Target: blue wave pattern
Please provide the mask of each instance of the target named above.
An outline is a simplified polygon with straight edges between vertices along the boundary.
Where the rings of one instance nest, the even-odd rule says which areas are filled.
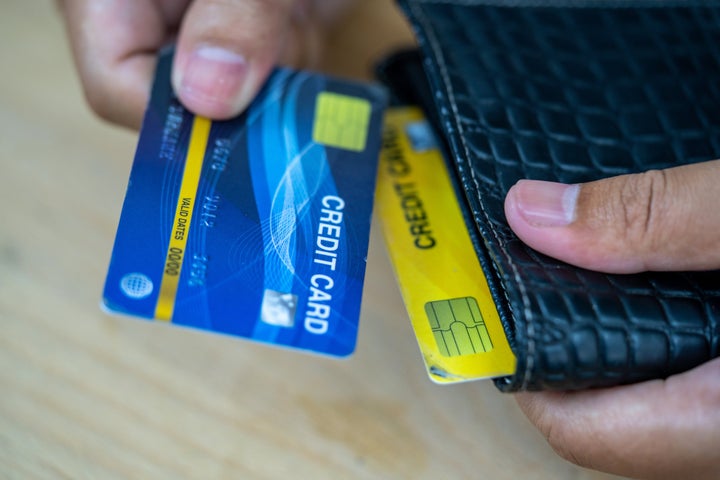
[[[263,109],[262,121],[250,126],[249,135],[252,147],[249,154],[255,196],[259,215],[261,219],[264,244],[264,289],[280,292],[290,292],[309,289],[308,276],[303,275],[309,266],[312,249],[303,251],[305,258],[298,254],[298,244],[311,247],[317,231],[317,216],[312,214],[312,202],[322,190],[325,194],[337,195],[337,188],[328,168],[325,147],[313,142],[311,136],[311,122],[298,122],[297,105],[308,97],[299,97],[304,86],[313,92],[321,91],[323,86],[320,78],[301,73],[292,74],[288,71],[281,71],[271,79],[267,89],[272,92],[285,89],[285,98],[283,102],[271,101],[264,102],[250,110],[251,117],[255,108]],[[253,338],[274,342],[284,330],[259,320],[253,332]],[[344,251],[344,242],[339,249]],[[283,125],[279,132],[277,125]]]

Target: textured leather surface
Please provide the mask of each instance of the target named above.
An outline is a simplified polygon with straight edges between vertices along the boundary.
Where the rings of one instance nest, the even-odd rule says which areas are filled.
[[[440,128],[446,140],[467,201],[468,217],[475,228],[476,248],[494,287],[493,293],[518,362],[516,375],[496,380],[500,390],[575,389],[630,383],[679,373],[720,355],[720,272],[609,275],[578,269],[540,254],[520,242],[507,225],[503,210],[504,195],[518,179],[527,178],[577,183],[620,174],[720,158],[720,2],[605,1],[537,0],[522,1],[400,0],[416,30]]]

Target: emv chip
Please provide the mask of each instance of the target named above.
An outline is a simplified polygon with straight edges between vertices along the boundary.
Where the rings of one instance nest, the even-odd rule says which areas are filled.
[[[425,308],[431,327],[434,336],[441,354],[448,357],[489,352],[493,346],[486,326],[476,300],[472,296],[447,300],[434,301],[426,303]]]
[[[312,132],[314,142],[328,146],[359,152],[365,150],[369,123],[371,114],[371,105],[366,99],[328,92],[322,92],[317,97],[315,119]]]

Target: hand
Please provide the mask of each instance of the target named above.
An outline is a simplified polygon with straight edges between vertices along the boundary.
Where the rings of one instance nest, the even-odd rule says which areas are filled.
[[[279,63],[307,66],[319,57],[321,26],[336,17],[349,0],[59,0],[66,22],[76,64],[88,102],[96,113],[109,121],[136,128],[140,126],[149,93],[158,51],[166,44],[176,41],[177,47],[172,76],[173,87],[181,102],[195,113],[215,119],[224,119],[237,115],[249,104],[274,66]]]
[[[613,178],[576,186],[534,181],[521,181],[508,192],[505,205],[508,222],[519,237],[533,248],[564,261],[589,269],[613,273],[629,273],[650,270],[699,270],[720,268],[720,160],[700,164]],[[530,420],[543,432],[551,445],[561,456],[582,466],[617,474],[642,478],[720,478],[720,358],[692,370],[666,379],[613,388],[566,393],[550,392],[517,394],[517,401]]]
[[[584,467],[634,478],[675,480],[720,479],[720,359],[716,359],[688,372],[670,377],[665,380],[655,380],[627,386],[575,392],[524,392],[515,395],[522,410],[545,436],[552,447],[563,458]]]

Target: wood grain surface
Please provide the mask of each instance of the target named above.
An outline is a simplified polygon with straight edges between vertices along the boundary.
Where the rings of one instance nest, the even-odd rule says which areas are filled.
[[[52,1],[3,0],[0,9],[0,384],[0,478],[143,479],[251,479],[390,478],[427,479],[601,479],[610,477],[578,468],[558,458],[520,412],[511,396],[500,394],[489,381],[444,387],[429,382],[382,243],[377,222],[373,228],[357,353],[348,360],[336,361],[158,324],[110,316],[100,311],[99,300],[135,147],[136,133],[101,123],[86,107],[72,64],[61,20]],[[390,1],[360,1],[352,14],[334,30],[322,68],[337,74],[367,79],[371,61],[394,47],[412,42],[409,30]]]

